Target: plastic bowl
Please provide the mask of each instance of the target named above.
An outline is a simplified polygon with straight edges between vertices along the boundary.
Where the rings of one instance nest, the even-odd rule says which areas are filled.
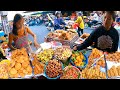
[[[84,54],[83,54],[85,59],[85,63],[87,63],[83,66],[76,66],[72,60],[71,58],[70,60],[71,64],[76,67],[82,69],[86,68],[86,67],[88,63],[88,59],[86,55]]]
[[[58,76],[54,78],[50,78],[46,73],[46,68],[48,64],[48,62],[47,62],[44,68],[44,76],[48,79],[57,79],[61,77],[61,75]],[[59,61],[62,65],[62,69],[63,71],[64,67],[61,61]]]

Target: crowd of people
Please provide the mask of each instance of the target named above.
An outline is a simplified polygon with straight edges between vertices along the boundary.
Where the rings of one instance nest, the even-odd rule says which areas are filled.
[[[71,19],[74,20],[73,27],[74,25],[73,29],[76,25],[76,28],[75,28],[77,31],[79,36],[80,36],[84,33],[85,23],[86,22],[84,22],[86,18],[89,20],[87,23],[90,28],[93,25],[97,24],[99,21],[100,25],[99,27],[94,30],[86,40],[80,45],[75,46],[73,49],[76,50],[81,50],[87,48],[87,47],[92,45],[94,42],[94,47],[100,49],[104,51],[104,50],[108,52],[113,52],[117,51],[118,47],[119,39],[119,35],[118,31],[114,28],[118,23],[119,26],[119,23],[118,18],[116,22],[116,15],[115,11],[108,11],[102,12],[98,11],[94,11],[90,16],[84,17],[83,13],[81,12],[77,12],[75,16],[75,13],[73,18],[73,15]],[[61,29],[65,28],[66,24],[64,21],[64,17],[63,19],[62,16],[60,12],[56,12],[55,16],[57,17],[54,20],[54,28],[55,30],[60,29]],[[114,23],[117,23],[115,26]]]
[[[87,48],[87,47],[92,45],[94,42],[94,47],[99,49],[103,51],[112,52],[113,52],[117,51],[119,42],[119,36],[118,31],[114,28],[113,24],[115,21],[116,15],[114,11],[106,11],[104,14],[103,24],[92,32],[90,35],[82,44],[74,46],[74,48],[72,49],[77,50],[81,50]]]
[[[79,36],[80,36],[84,33],[85,23],[86,23],[85,20],[88,19],[91,21],[89,23],[89,21],[87,22],[90,26],[95,23],[100,22],[102,23],[101,26],[100,26],[92,32],[88,38],[89,39],[86,39],[84,43],[79,46],[75,46],[74,49],[75,50],[80,50],[85,48],[92,44],[94,42],[95,47],[100,49],[101,48],[97,45],[101,44],[98,42],[102,42],[102,40],[98,40],[100,37],[105,35],[110,36],[110,37],[112,40],[112,45],[110,48],[108,45],[107,51],[116,51],[118,46],[119,38],[118,32],[115,28],[119,27],[120,25],[120,19],[118,16],[116,19],[116,15],[115,12],[111,11],[101,12],[95,11],[88,16],[84,16],[82,12],[80,11],[81,12],[76,12],[72,13],[69,19],[74,21],[74,23],[70,26],[75,29],[76,29]],[[36,41],[36,35],[27,27],[29,26],[25,26],[24,22],[28,22],[33,21],[37,24],[39,25],[41,22],[42,20],[42,23],[48,22],[52,24],[50,25],[54,27],[54,30],[61,29],[67,30],[65,29],[67,29],[66,25],[67,25],[65,22],[65,18],[62,17],[62,13],[58,11],[56,12],[55,13],[55,17],[51,19],[48,18],[51,18],[47,15],[39,17],[30,17],[26,19],[19,14],[16,14],[13,21],[10,23],[12,27],[9,36],[9,44],[8,44],[11,49],[16,49],[12,47],[15,46],[18,48],[25,47],[23,46],[28,47],[27,40],[27,34],[31,34],[34,38],[34,43],[37,48],[38,44]],[[14,46],[12,43],[14,40]],[[115,23],[115,25],[112,24]],[[18,42],[20,43],[15,43]],[[102,44],[104,44],[103,42]],[[18,45],[15,45],[16,44]]]

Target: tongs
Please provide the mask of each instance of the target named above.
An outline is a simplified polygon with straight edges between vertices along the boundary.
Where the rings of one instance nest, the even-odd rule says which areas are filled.
[[[103,55],[96,59],[93,60],[95,60],[93,64],[92,64],[90,68],[92,68],[96,63],[98,61],[103,57],[104,57],[104,53]]]
[[[116,76],[108,78],[109,79],[120,79],[120,76]]]

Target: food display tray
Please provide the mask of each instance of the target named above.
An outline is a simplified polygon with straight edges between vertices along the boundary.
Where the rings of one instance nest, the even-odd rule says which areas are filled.
[[[111,61],[107,61],[107,64],[108,70],[113,66],[118,67],[116,66],[120,66],[120,63],[118,63]],[[110,77],[107,79],[120,79],[120,76],[115,76],[114,77]]]
[[[77,35],[76,36],[75,35],[71,41],[67,40],[61,40],[48,37],[45,37],[45,41],[48,42],[54,41],[61,42],[63,46],[64,45],[68,45],[73,46],[74,42],[80,37]]]

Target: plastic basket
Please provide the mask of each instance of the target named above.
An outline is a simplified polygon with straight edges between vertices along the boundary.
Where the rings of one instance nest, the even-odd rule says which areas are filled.
[[[83,54],[85,59],[85,63],[87,63],[83,66],[76,66],[72,60],[71,58],[70,60],[71,64],[76,67],[82,69],[86,68],[86,67],[88,64],[88,59],[86,55],[84,54]]]
[[[47,62],[44,68],[44,76],[48,79],[58,79],[62,76],[60,75],[54,78],[50,78],[46,73],[46,68],[48,64],[48,62]],[[59,61],[62,65],[62,69],[64,69],[64,67],[61,61]]]

